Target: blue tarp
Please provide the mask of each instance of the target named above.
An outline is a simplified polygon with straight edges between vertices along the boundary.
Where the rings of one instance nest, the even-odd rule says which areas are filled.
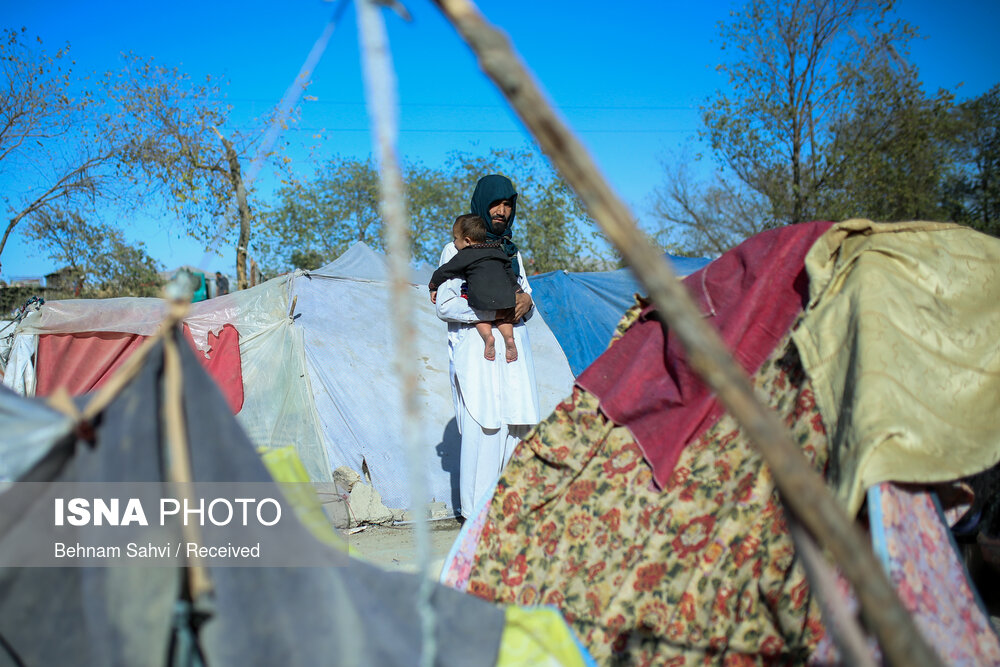
[[[563,348],[574,376],[578,375],[606,349],[616,326],[625,312],[634,302],[633,294],[645,292],[628,268],[605,272],[578,272],[554,271],[529,277],[535,305]],[[665,255],[678,275],[685,276],[698,270],[710,262],[710,258],[690,258]]]

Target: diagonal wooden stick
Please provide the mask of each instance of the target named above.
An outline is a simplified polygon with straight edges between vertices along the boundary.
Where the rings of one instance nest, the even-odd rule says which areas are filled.
[[[434,0],[436,4],[476,54],[483,70],[496,84],[549,159],[634,270],[665,322],[685,346],[690,364],[745,429],[771,470],[785,503],[823,547],[829,550],[854,588],[862,608],[862,615],[879,640],[885,656],[892,665],[929,666],[940,664],[900,602],[865,538],[835,501],[822,479],[815,473],[774,414],[755,399],[749,379],[735,363],[715,330],[706,322],[672,270],[640,232],[629,211],[602,176],[588,153],[557,115],[503,34],[487,23],[469,0]]]
[[[192,489],[193,477],[183,404],[183,381],[179,348],[180,331],[178,326],[191,303],[187,301],[171,300],[169,313],[162,330],[164,360],[163,381],[163,398],[162,415],[167,443],[168,457],[167,475],[168,486],[188,504],[193,504]],[[191,602],[197,602],[202,596],[211,594],[214,589],[208,570],[199,556],[195,554],[186,556],[188,594]],[[190,524],[185,520],[181,528],[185,542],[201,544],[201,531],[195,523]]]

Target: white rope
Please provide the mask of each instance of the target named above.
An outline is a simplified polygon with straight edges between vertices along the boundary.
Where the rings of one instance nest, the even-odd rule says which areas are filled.
[[[430,542],[427,514],[428,489],[424,454],[415,436],[418,430],[416,350],[413,341],[414,310],[409,278],[410,258],[408,223],[404,201],[403,183],[396,148],[398,133],[398,101],[396,97],[396,81],[384,23],[376,0],[361,0],[357,3],[359,36],[361,47],[367,107],[373,132],[373,154],[377,156],[380,169],[380,206],[386,226],[396,353],[395,358],[396,373],[402,384],[404,409],[402,417],[404,445],[407,456],[411,495],[410,507],[418,516],[415,527],[418,567],[421,582],[418,592],[417,607],[422,633],[420,664],[425,667],[433,666],[436,649],[434,639],[434,616],[430,601],[433,584],[429,576]]]

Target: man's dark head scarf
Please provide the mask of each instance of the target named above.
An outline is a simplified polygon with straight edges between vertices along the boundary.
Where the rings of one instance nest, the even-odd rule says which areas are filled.
[[[483,218],[486,222],[488,241],[500,242],[500,247],[511,259],[512,268],[515,275],[519,275],[519,266],[517,260],[517,247],[511,240],[512,229],[516,211],[516,204],[517,194],[511,181],[503,175],[486,175],[478,181],[471,200],[471,212]],[[509,200],[511,205],[511,215],[506,227],[502,234],[496,234],[493,225],[489,212],[491,204],[505,199]]]

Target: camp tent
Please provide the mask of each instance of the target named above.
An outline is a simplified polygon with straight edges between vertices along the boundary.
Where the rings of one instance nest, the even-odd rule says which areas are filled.
[[[622,319],[624,334],[578,377],[575,389],[514,453],[491,499],[465,526],[445,568],[444,581],[491,601],[530,599],[559,606],[598,662],[609,664],[854,664],[835,655],[797,544],[793,544],[774,478],[742,427],[698,378],[675,334],[636,307]],[[1000,394],[1000,241],[964,227],[940,223],[877,223],[857,220],[787,226],[752,237],[684,281],[691,295],[750,378],[756,394],[773,409],[816,472],[824,474],[848,516],[858,515],[864,502],[872,545],[922,635],[946,664],[1000,664],[1000,642],[953,545],[947,524],[963,514],[961,478],[995,467],[1000,457],[1000,413],[988,409]]]
[[[295,446],[312,480],[330,481],[332,469],[343,464],[359,472],[365,461],[375,487],[388,507],[410,507],[408,473],[405,462],[400,383],[393,367],[394,351],[384,257],[359,242],[332,264],[310,272],[296,271],[245,290],[194,304],[185,320],[195,347],[204,352],[227,335],[227,325],[237,333],[240,371],[242,406],[236,416],[254,443],[263,448]],[[50,301],[19,324],[3,382],[23,395],[34,395],[40,379],[51,388],[73,365],[91,383],[103,378],[119,358],[105,360],[108,368],[94,369],[94,344],[121,345],[123,337],[153,335],[167,310],[161,299],[121,298],[101,300]],[[459,435],[455,426],[449,379],[445,325],[436,317],[423,280],[429,267],[416,266],[409,295],[415,307],[411,326],[419,361],[418,400],[420,418],[416,438],[427,456],[425,472],[429,481],[429,498],[457,509]],[[528,324],[535,361],[541,411],[546,415],[569,390],[573,377],[563,352],[541,316],[535,315]],[[44,353],[59,337],[65,339],[58,355]]]
[[[407,507],[409,479],[405,462],[400,385],[394,370],[394,341],[385,258],[359,242],[333,263],[295,278],[291,292],[296,300],[295,325],[302,332],[308,376],[330,462],[336,465],[346,464],[359,471],[364,458],[376,488],[390,507]],[[450,391],[446,328],[434,313],[426,285],[432,269],[425,264],[414,269],[409,296],[414,306],[413,321],[406,323],[417,349],[419,418],[416,439],[427,455],[432,498],[454,508],[459,505],[457,479],[460,443]],[[548,414],[569,390],[573,380],[565,354],[537,311],[527,324],[534,362],[541,414]]]
[[[364,242],[356,242],[336,259],[316,271],[326,276],[383,282],[388,279],[389,271],[388,258],[383,254],[375,251]],[[435,267],[423,261],[412,262],[410,269],[410,281],[417,285],[427,285]]]
[[[248,290],[193,304],[185,320],[194,346],[205,355],[227,328],[239,335],[226,338],[238,346],[239,377],[233,379],[243,399],[237,416],[255,443],[262,447],[274,448],[294,445],[312,479],[328,480],[330,467],[318,427],[308,383],[302,381],[305,371],[301,331],[293,326],[288,316],[288,289],[291,276],[283,276]],[[119,298],[113,299],[49,301],[18,324],[4,376],[4,384],[25,396],[44,395],[47,389],[74,377],[77,381],[70,393],[82,393],[102,384],[139,340],[156,333],[167,312],[165,301],[153,298]],[[0,459],[0,479],[10,479],[10,473]],[[56,347],[57,354],[46,353]]]
[[[554,271],[531,276],[535,304],[556,337],[565,353],[574,375],[578,375],[606,349],[616,326],[622,315],[634,302],[634,296],[645,292],[629,268],[602,272],[582,272]],[[663,255],[680,278],[686,276],[709,264],[710,259]]]

